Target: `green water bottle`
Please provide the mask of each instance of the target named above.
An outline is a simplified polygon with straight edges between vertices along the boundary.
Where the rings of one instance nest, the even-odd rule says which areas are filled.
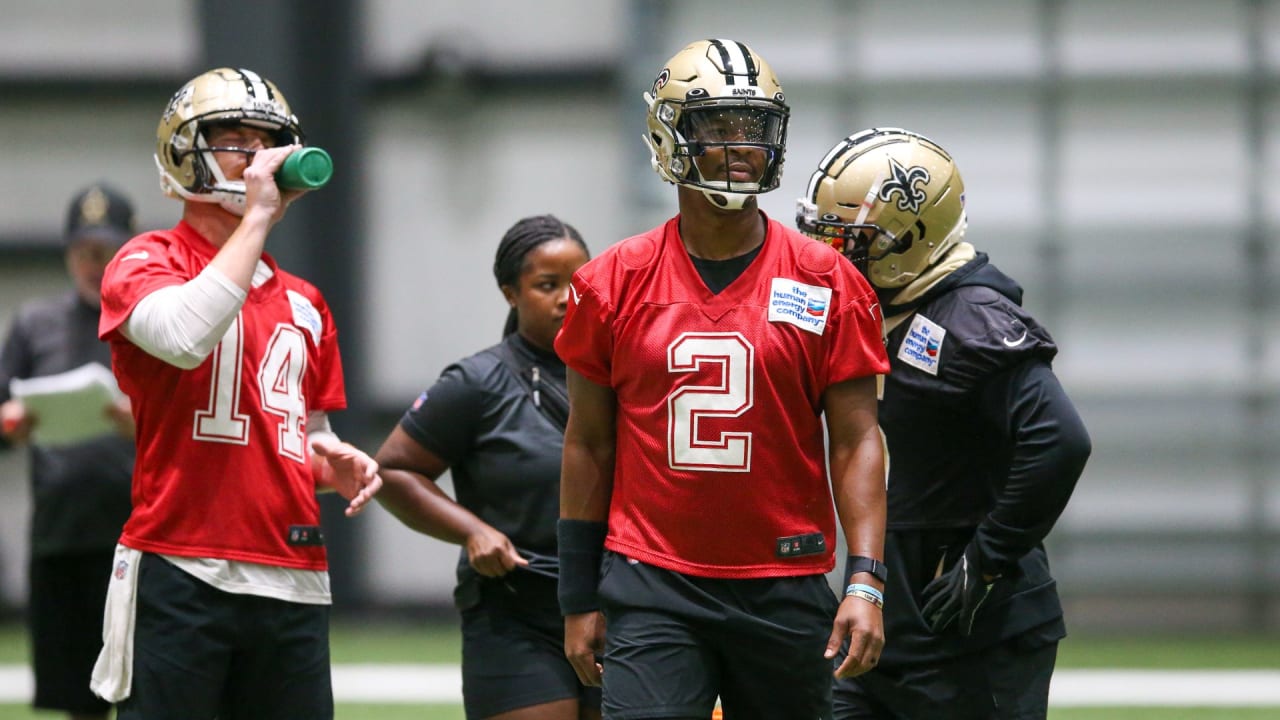
[[[277,185],[283,190],[311,190],[320,188],[327,184],[332,175],[333,166],[331,158],[326,151],[318,147],[303,147],[289,155],[275,174]]]

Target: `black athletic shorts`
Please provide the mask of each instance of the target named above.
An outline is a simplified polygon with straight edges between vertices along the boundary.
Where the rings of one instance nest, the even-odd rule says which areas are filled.
[[[138,569],[132,695],[118,705],[117,720],[152,720],[159,718],[197,720],[331,720],[334,715],[328,638],[329,606],[294,603],[264,597],[223,592],[181,570],[159,556],[144,553]]]
[[[914,720],[920,718],[946,718],[950,720],[1044,720],[1047,715],[1049,687],[1056,660],[1057,640],[1043,640],[1038,633],[1032,632],[970,655],[963,655],[947,661],[879,668],[855,678],[838,680],[834,690],[835,717],[839,720]]]
[[[503,578],[480,580],[480,603],[462,612],[462,665],[464,706],[468,720],[477,720],[525,707],[574,698],[583,706],[599,708],[601,696],[600,688],[582,686],[564,654],[564,626],[556,596],[556,580],[517,570]]]
[[[113,559],[113,548],[99,552],[62,556],[32,557],[29,566],[28,626],[33,655],[35,686],[34,707],[76,714],[105,714],[112,706],[89,690],[91,672],[102,646],[103,614]]]
[[[740,580],[710,579],[690,576],[635,562],[613,552],[605,552],[599,596],[606,619],[606,649],[604,659],[604,717],[613,720],[644,718],[709,718],[719,695],[726,717],[736,720],[828,720],[831,716],[832,661],[823,657],[838,603],[824,575]]]

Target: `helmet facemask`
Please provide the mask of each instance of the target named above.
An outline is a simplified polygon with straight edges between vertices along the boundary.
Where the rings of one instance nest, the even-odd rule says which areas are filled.
[[[847,222],[838,215],[830,212],[819,215],[817,206],[805,199],[799,199],[797,203],[797,227],[803,233],[814,239],[830,245],[845,256],[864,276],[868,275],[871,262],[881,260],[894,252],[901,252],[910,247],[913,239],[909,233],[902,240],[890,232],[874,224],[859,221]]]

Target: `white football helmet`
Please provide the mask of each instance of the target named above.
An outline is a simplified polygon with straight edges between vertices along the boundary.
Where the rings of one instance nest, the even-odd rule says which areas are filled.
[[[694,42],[669,59],[644,97],[648,107],[646,143],[650,149],[653,168],[668,182],[698,188],[717,208],[741,209],[748,197],[775,189],[781,178],[789,112],[781,87],[769,65],[746,45],[732,40],[714,39]]]
[[[155,161],[160,174],[161,188],[168,196],[203,202],[213,202],[238,215],[244,212],[245,188],[243,180],[227,181],[213,155],[213,151],[252,153],[249,149],[228,147],[213,148],[207,144],[206,131],[209,126],[227,123],[244,125],[268,130],[274,133],[276,146],[304,143],[304,135],[285,98],[275,84],[251,71],[243,69],[219,68],[204,73],[188,82],[170,100],[158,125]]]
[[[926,137],[899,128],[873,128],[854,134],[836,144],[824,157],[810,179],[805,196],[798,200],[796,222],[801,231],[840,250],[863,272],[874,287],[885,289],[902,288],[942,259],[963,238],[967,224],[963,180],[950,154]]]

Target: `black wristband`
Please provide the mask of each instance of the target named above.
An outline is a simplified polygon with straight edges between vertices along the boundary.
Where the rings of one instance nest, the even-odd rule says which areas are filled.
[[[846,585],[854,574],[865,572],[870,574],[882,583],[887,582],[887,567],[880,561],[865,556],[849,555],[847,559],[845,574]]]
[[[597,591],[604,540],[607,534],[607,524],[602,522],[578,520],[561,518],[557,522],[557,535],[560,570],[557,592],[561,614],[565,616],[596,611],[599,607]]]

